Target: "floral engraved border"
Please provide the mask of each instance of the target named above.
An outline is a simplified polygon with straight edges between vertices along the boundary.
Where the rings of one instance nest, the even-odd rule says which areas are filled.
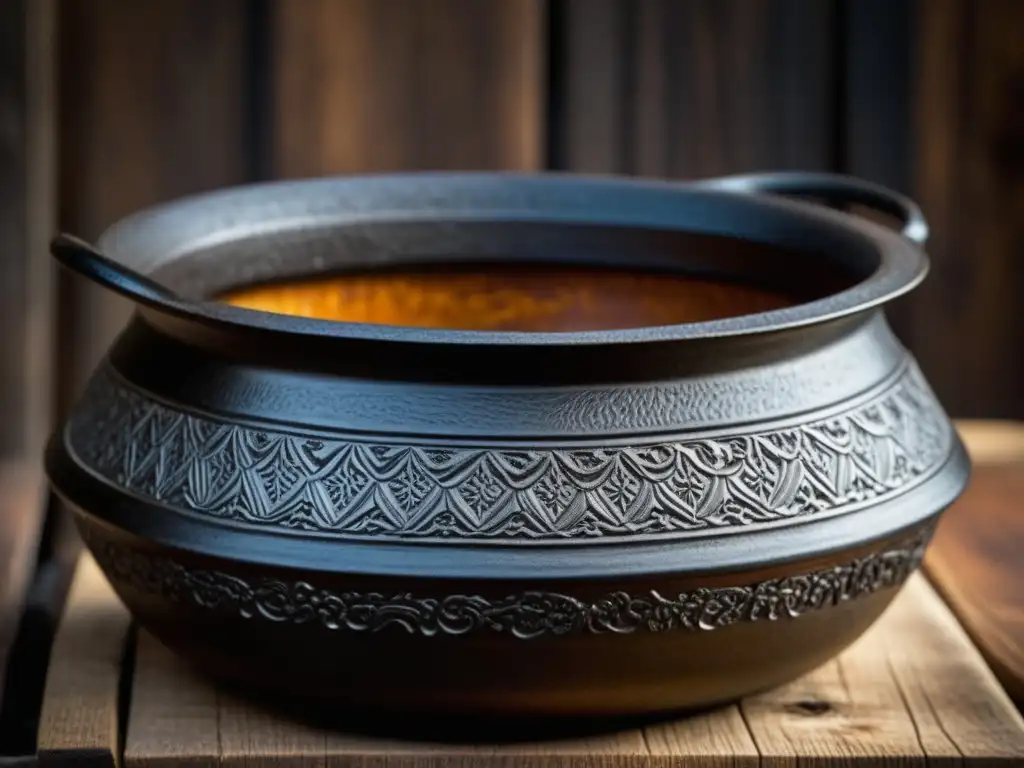
[[[742,586],[706,588],[666,596],[654,590],[633,596],[621,590],[590,601],[559,593],[534,591],[493,599],[476,595],[451,595],[443,597],[419,597],[409,593],[395,594],[339,592],[317,587],[303,581],[287,583],[270,577],[251,581],[220,571],[193,569],[168,558],[150,555],[106,541],[92,541],[94,556],[113,583],[127,589],[158,596],[170,602],[247,619],[304,625],[318,624],[329,630],[374,633],[390,627],[425,636],[456,635],[487,631],[524,639],[580,633],[620,633],[721,629],[743,621],[773,621],[792,618],[901,585],[919,565],[931,536],[930,528],[894,546],[836,567]]]
[[[880,395],[845,412],[806,424],[750,434],[601,448],[508,449],[405,445],[367,442],[343,436],[304,435],[238,424],[157,403],[105,373],[96,377],[71,422],[68,441],[80,461],[113,484],[163,505],[206,517],[256,526],[313,531],[351,538],[565,540],[575,538],[648,536],[761,524],[840,510],[895,495],[935,471],[949,454],[952,432],[946,417],[916,367],[911,365]]]

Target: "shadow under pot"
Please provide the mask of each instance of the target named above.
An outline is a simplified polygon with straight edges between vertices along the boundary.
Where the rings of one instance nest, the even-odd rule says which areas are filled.
[[[951,423],[883,316],[884,305],[924,279],[926,225],[912,202],[867,182],[831,175],[769,174],[684,184],[550,175],[409,174],[278,182],[215,192],[144,210],[109,229],[95,247],[62,235],[52,249],[65,266],[136,301],[137,311],[48,447],[46,465],[55,490],[73,510],[87,545],[140,626],[212,677],[320,711],[507,718],[648,715],[712,705],[787,681],[833,657],[872,624],[919,564],[937,518],[964,488],[969,464]],[[818,201],[870,206],[901,219],[902,233]]]

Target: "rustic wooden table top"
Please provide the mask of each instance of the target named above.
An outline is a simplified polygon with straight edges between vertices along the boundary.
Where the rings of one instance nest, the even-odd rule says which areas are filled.
[[[416,766],[456,765],[632,765],[740,766],[775,765],[912,766],[950,763],[1024,765],[1024,722],[963,630],[923,577],[915,576],[881,620],[861,640],[835,660],[791,684],[705,715],[594,738],[532,744],[475,746],[410,743],[320,731],[286,721],[213,688],[146,634],[129,632],[129,618],[89,556],[82,557],[53,653],[39,734],[40,758],[50,764],[89,758],[111,766],[121,755],[126,768],[167,768],[184,765],[362,765],[370,762]],[[134,649],[134,664],[125,664],[125,642]]]
[[[41,470],[28,461],[4,460],[0,462],[0,703],[2,703],[7,658],[15,638],[30,581],[36,562],[36,551],[43,524],[43,510],[44,482]]]
[[[915,577],[875,628],[844,654],[796,682],[705,715],[589,739],[503,746],[427,745],[324,732],[289,723],[211,687],[147,635],[130,631],[130,619],[90,557],[81,558],[51,658],[39,732],[39,757],[46,763],[85,760],[90,764],[156,767],[189,764],[319,765],[382,762],[422,766],[461,763],[580,765],[668,764],[693,766],[826,765],[1024,764],[1024,723],[996,678],[1018,697],[1024,692],[1024,558],[1020,555],[1024,534],[1024,424],[962,422],[958,425],[976,465],[971,488],[947,514],[926,560],[929,576],[949,603],[943,602],[923,577]],[[39,530],[40,472],[25,464],[0,464],[0,523],[8,535],[1,536],[0,641],[24,594]]]
[[[1024,703],[1024,424],[1000,422],[959,422],[958,427],[974,463],[972,479],[967,491],[946,513],[926,556],[926,567],[930,578],[954,611],[1009,693],[1019,702]]]

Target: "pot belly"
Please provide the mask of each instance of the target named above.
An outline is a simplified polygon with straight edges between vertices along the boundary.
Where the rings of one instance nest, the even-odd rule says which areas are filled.
[[[88,546],[141,626],[210,676],[322,715],[393,712],[515,718],[641,715],[710,706],[789,680],[838,653],[876,619],[920,561],[934,523],[967,481],[967,459],[952,426],[914,364],[877,316],[819,333],[772,340],[753,352],[737,341],[719,372],[702,370],[720,355],[671,357],[675,378],[659,378],[651,368],[633,371],[644,382],[604,382],[494,384],[483,381],[408,382],[247,365],[164,340],[139,321],[124,335],[47,451],[47,472],[76,517]],[[549,359],[581,352],[568,346],[545,352]]]
[[[710,706],[787,681],[829,659],[858,637],[882,612],[920,562],[932,528],[926,525],[870,546],[748,573],[708,576],[509,581],[368,577],[256,566],[154,546],[81,516],[77,520],[88,546],[141,626],[206,674],[240,686],[246,693],[298,707],[313,705],[318,716],[350,717],[350,711],[520,718],[642,715]]]

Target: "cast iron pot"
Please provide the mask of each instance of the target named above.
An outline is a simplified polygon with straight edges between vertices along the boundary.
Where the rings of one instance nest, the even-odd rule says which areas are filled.
[[[687,184],[552,175],[412,174],[272,183],[214,192],[138,213],[105,232],[96,248],[59,236],[52,250],[65,266],[135,301],[137,310],[47,450],[47,468],[54,487],[72,509],[90,550],[140,625],[207,674],[277,697],[370,711],[499,716],[622,715],[702,707],[781,683],[826,661],[873,623],[920,562],[937,518],[967,482],[968,461],[949,420],[883,316],[884,304],[914,287],[926,274],[925,222],[911,201],[860,180],[828,175],[758,175]],[[713,276],[784,291],[803,299],[781,309],[696,323],[574,332],[467,331],[336,322],[244,309],[211,299],[241,285],[340,271],[440,262],[586,265]],[[860,203],[903,218],[903,233],[800,197]]]

